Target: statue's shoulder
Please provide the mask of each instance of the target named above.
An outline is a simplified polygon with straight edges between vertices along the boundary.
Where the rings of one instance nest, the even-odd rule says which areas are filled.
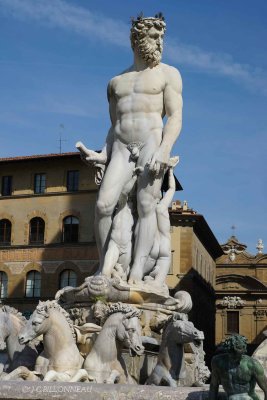
[[[167,64],[161,63],[160,66],[161,70],[163,73],[165,77],[166,83],[170,83],[168,84],[175,85],[178,89],[179,87],[179,91],[182,91],[182,80],[181,75],[178,69],[174,67]]]
[[[108,84],[108,89],[110,90],[114,88],[124,75],[128,73],[133,71],[133,67],[132,66],[124,70],[110,80]]]
[[[228,361],[229,357],[230,356],[226,353],[221,353],[223,354],[218,354],[213,357],[211,362],[212,366],[212,368],[217,367],[219,368],[223,366]]]
[[[161,69],[164,74],[171,74],[171,76],[175,76],[176,78],[182,80],[181,75],[178,69],[174,67],[164,63],[160,63],[160,65]]]
[[[247,355],[243,356],[244,361],[249,365],[255,369],[253,370],[257,373],[258,372],[262,372],[263,370],[263,368],[259,361],[256,359]]]

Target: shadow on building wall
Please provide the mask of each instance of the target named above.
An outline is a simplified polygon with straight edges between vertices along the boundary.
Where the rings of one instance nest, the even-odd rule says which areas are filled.
[[[205,359],[208,366],[210,369],[210,363],[215,351],[215,313],[216,309],[215,304],[215,292],[211,285],[206,282],[195,269],[191,268],[183,277],[172,292],[173,295],[178,290],[184,290],[190,293],[192,298],[193,306],[189,314],[189,320],[193,322],[196,328],[204,332],[205,338],[203,345],[204,350],[206,354]]]

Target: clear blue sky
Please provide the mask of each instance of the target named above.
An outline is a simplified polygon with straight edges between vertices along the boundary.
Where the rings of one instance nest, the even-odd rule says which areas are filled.
[[[101,148],[109,126],[106,86],[109,79],[131,64],[132,54],[128,40],[131,15],[135,16],[141,11],[150,16],[161,10],[166,17],[167,27],[163,61],[177,67],[183,76],[184,120],[182,133],[172,153],[180,155],[180,163],[175,171],[185,190],[177,195],[182,200],[186,199],[191,207],[203,214],[219,241],[224,242],[232,234],[231,225],[236,225],[235,235],[254,253],[258,238],[262,238],[267,246],[267,182],[266,165],[267,143],[266,139],[267,121],[267,54],[266,50],[267,36],[267,0],[237,0],[233,1],[213,0],[134,0],[115,1],[105,0],[0,0],[0,136],[1,142],[0,157],[58,152],[60,129],[64,135],[63,151],[73,151],[76,140],[81,140],[91,148]]]

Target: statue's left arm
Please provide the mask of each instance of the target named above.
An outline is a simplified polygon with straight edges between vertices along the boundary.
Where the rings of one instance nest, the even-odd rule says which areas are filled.
[[[168,164],[171,150],[180,133],[182,125],[182,108],[183,104],[182,97],[182,80],[179,71],[173,67],[168,66],[164,66],[164,71],[166,83],[163,93],[163,97],[165,113],[167,117],[167,121],[164,127],[162,141],[159,148],[152,158],[150,165],[150,170],[155,172],[157,176],[160,170],[164,169]]]

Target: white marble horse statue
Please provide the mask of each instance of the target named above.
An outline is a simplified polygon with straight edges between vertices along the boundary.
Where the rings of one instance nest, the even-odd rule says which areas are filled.
[[[105,321],[101,331],[97,337],[93,346],[90,352],[86,357],[83,368],[71,379],[72,382],[79,381],[85,381],[92,380],[98,383],[135,383],[129,374],[122,357],[122,352],[123,348],[128,348],[131,356],[142,355],[144,351],[141,334],[141,327],[139,319],[140,315],[140,311],[132,306],[121,303],[115,303],[108,307]]]
[[[177,387],[177,381],[183,377],[184,367],[184,343],[198,342],[204,339],[204,335],[202,331],[197,330],[192,322],[188,321],[186,314],[176,313],[170,319],[167,323],[164,329],[158,356],[157,363],[151,374],[147,379],[146,384],[153,385]]]
[[[30,370],[34,368],[36,360],[38,353],[36,349],[34,344],[28,345],[20,344],[18,340],[18,336],[20,332],[24,327],[27,321],[26,319],[19,311],[12,307],[5,305],[0,308],[0,350],[6,350],[8,357],[8,365],[2,365],[0,370],[5,371],[1,375],[1,379],[9,373],[18,367],[23,366],[27,367]]]
[[[37,359],[35,366],[35,371],[37,375],[44,376],[44,381],[69,381],[82,366],[84,360],[79,351],[76,344],[76,337],[73,324],[67,312],[54,300],[43,302],[40,301],[30,319],[22,330],[19,335],[19,342],[24,345],[40,335],[43,335],[43,342],[44,350]],[[24,379],[32,379],[31,375],[28,377],[25,369],[21,368],[17,373],[20,377],[22,373]],[[17,372],[13,370],[14,374]]]

